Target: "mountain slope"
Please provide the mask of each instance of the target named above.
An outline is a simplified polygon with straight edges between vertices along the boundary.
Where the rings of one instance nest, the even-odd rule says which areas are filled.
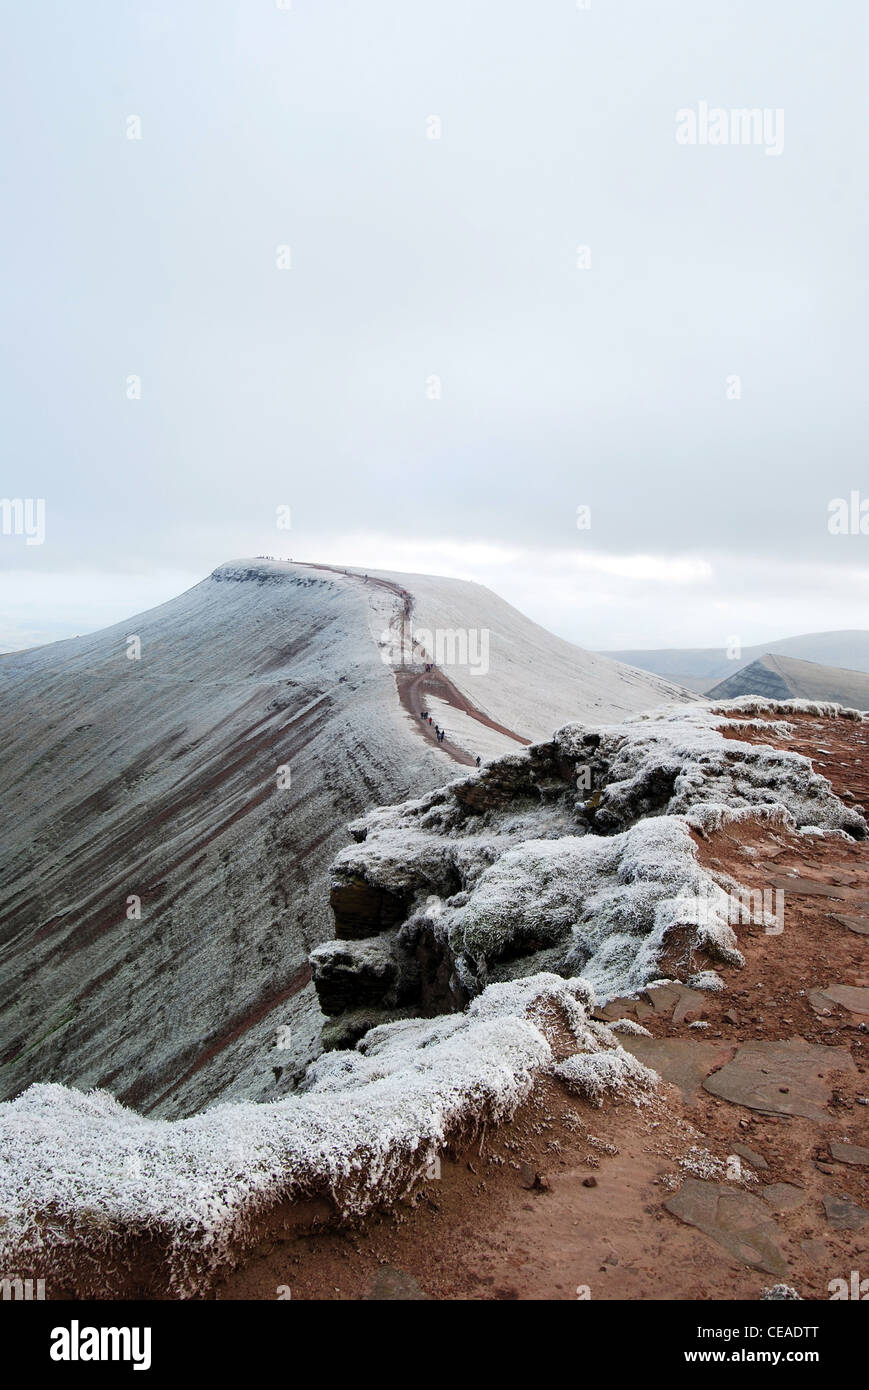
[[[380,572],[378,576],[399,584],[412,596],[411,628],[434,636],[459,631],[468,632],[468,651],[481,653],[482,640],[471,635],[488,632],[488,663],[450,660],[449,641],[441,642],[447,650],[438,657],[438,666],[479,709],[529,739],[547,738],[558,725],[577,716],[596,722],[606,722],[659,704],[687,699],[686,691],[669,681],[615,662],[611,658],[579,648],[542,628],[484,586],[467,581],[423,575]]]
[[[396,793],[432,785],[445,774],[437,754],[415,736],[394,698],[394,682],[369,641],[365,596],[328,578],[255,566],[222,569],[178,599],[103,632],[0,660],[4,757],[0,780],[3,814],[0,909],[4,974],[9,983],[0,1012],[2,1093],[9,1096],[33,1078],[107,1087],[130,1103],[171,1113],[199,1106],[230,1089],[261,1094],[277,1066],[292,1066],[308,1056],[318,1028],[306,963],[307,951],[329,928],[319,880],[331,854],[345,841],[344,822],[392,787]],[[127,634],[141,637],[141,660],[127,660]],[[276,1028],[292,1029],[290,1048],[274,1051]],[[141,898],[141,920],[126,917],[131,895]],[[278,767],[290,768],[290,788],[278,788]]]
[[[346,841],[346,823],[372,806],[429,791],[472,761],[479,730],[483,755],[545,732],[569,718],[658,703],[668,687],[552,638],[485,590],[455,581],[426,580],[424,597],[401,594],[411,579],[397,576],[379,583],[324,569],[256,560],[227,565],[177,599],[102,632],[0,658],[0,727],[4,750],[0,776],[0,959],[7,984],[0,1010],[0,1097],[12,1096],[33,1080],[103,1087],[126,1103],[163,1116],[188,1113],[221,1096],[274,1099],[318,1049],[321,1019],[309,980],[308,951],[331,934],[326,878],[329,862]],[[460,628],[493,621],[491,671],[480,678],[455,670],[454,677],[500,716],[503,734],[479,722],[445,675],[438,690],[464,744],[442,743],[400,704],[387,644],[416,602],[431,623],[446,615]],[[129,637],[141,639],[140,659],[128,659]]]
[[[813,701],[832,701],[847,707],[863,710],[869,709],[869,674],[768,654],[723,680],[709,692],[711,698],[736,698],[746,695],[759,695],[777,699],[805,699]]]

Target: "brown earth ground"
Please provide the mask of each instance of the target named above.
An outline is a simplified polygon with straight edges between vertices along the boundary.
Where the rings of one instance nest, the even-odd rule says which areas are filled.
[[[511,1121],[442,1157],[439,1173],[391,1208],[349,1228],[323,1221],[300,1233],[298,1208],[276,1210],[256,1251],[215,1289],[217,1299],[710,1299],[756,1298],[774,1282],[787,1282],[805,1298],[828,1299],[830,1281],[869,1269],[869,842],[793,833],[752,820],[696,840],[702,864],[751,888],[784,892],[784,931],[771,935],[760,920],[735,925],[746,967],[717,967],[727,986],[722,994],[668,987],[607,1006],[605,1017],[633,1017],[653,1036],[621,1039],[667,1078],[652,1101],[608,1103],[597,1110],[545,1077]],[[789,742],[746,728],[744,738],[805,752],[849,805],[869,804],[869,723],[797,715]],[[675,942],[667,969],[681,978],[707,962],[679,959]],[[570,1050],[560,1020],[549,1018],[545,1029],[559,1050]],[[703,1080],[735,1097],[729,1100],[704,1088]]]

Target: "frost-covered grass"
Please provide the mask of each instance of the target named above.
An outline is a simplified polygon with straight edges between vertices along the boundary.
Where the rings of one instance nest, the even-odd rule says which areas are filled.
[[[714,971],[708,970],[691,975],[686,982],[690,988],[703,991],[720,992],[725,988],[724,979]]]
[[[621,1049],[611,1052],[572,1056],[553,1067],[553,1073],[563,1081],[570,1091],[597,1107],[601,1107],[606,1099],[624,1091],[650,1091],[658,1084],[658,1076],[629,1053]]]
[[[565,973],[582,974],[601,999],[633,992],[653,980],[666,934],[674,925],[695,925],[698,943],[721,959],[741,964],[735,936],[727,921],[727,898],[698,863],[696,846],[685,823],[672,816],[645,819],[622,834],[609,837],[589,836],[522,842],[484,871],[462,905],[452,908],[447,900],[441,920],[447,924],[451,945],[461,964],[474,971],[519,948],[563,942]]]
[[[742,696],[734,699],[709,702],[712,709],[728,713],[768,715],[773,714],[803,714],[821,718],[841,718],[862,722],[867,720],[866,712],[851,708],[829,701],[812,701],[804,699],[795,699],[784,701],[758,696]]]
[[[684,815],[690,824],[706,830],[742,816],[763,815],[793,826],[815,824],[864,836],[867,823],[835,796],[827,780],[813,771],[809,758],[784,750],[721,736],[722,727],[737,733],[744,722],[727,719],[727,712],[787,714],[788,704],[755,698],[726,702],[726,706],[699,704],[643,713],[619,726],[604,726],[595,756],[605,761],[608,769],[597,816],[616,826],[638,814],[661,813]],[[588,760],[583,726],[567,726],[554,736],[559,749],[581,761]],[[793,705],[801,712],[863,718],[854,711],[841,711],[839,706],[811,706],[801,700]],[[786,720],[777,726],[763,722],[751,725],[773,736],[789,732]]]
[[[82,1093],[59,1085],[36,1085],[0,1107],[0,1212],[0,1268],[68,1277],[84,1251],[99,1264],[126,1237],[150,1237],[167,1246],[166,1281],[175,1295],[194,1296],[255,1237],[258,1216],[281,1199],[326,1196],[344,1213],[358,1215],[406,1190],[424,1171],[431,1157],[452,1140],[483,1123],[506,1120],[530,1093],[536,1075],[554,1064],[540,1010],[555,1006],[575,1037],[577,1046],[594,1058],[622,1054],[607,1028],[587,1020],[588,987],[547,974],[490,987],[463,1013],[427,1020],[407,1020],[372,1030],[357,1051],[325,1054],[309,1071],[305,1091],[273,1105],[224,1104],[182,1121],[144,1119],[103,1092]]]

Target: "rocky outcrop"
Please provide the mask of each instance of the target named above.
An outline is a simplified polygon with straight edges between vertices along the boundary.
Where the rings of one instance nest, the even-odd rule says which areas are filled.
[[[804,756],[734,739],[735,722],[698,704],[595,729],[569,724],[548,740],[490,763],[482,771],[402,806],[378,809],[351,826],[354,842],[333,863],[331,896],[337,938],[315,949],[310,959],[320,1006],[331,1019],[323,1038],[326,1046],[348,1046],[375,1023],[415,1013],[423,1017],[460,1010],[489,983],[546,971],[568,978],[582,973],[603,998],[632,992],[658,975],[702,970],[719,958],[739,961],[722,888],[697,867],[695,834],[729,817],[749,814],[839,829],[860,838],[867,832],[862,817],[842,804]]]

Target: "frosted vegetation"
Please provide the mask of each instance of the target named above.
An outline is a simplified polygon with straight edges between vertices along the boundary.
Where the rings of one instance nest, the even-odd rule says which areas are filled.
[[[721,737],[722,716],[703,704],[664,710],[605,727],[565,726],[546,743],[500,760],[423,798],[373,812],[352,828],[358,842],[337,856],[336,884],[360,885],[394,909],[384,932],[329,944],[314,952],[315,976],[327,977],[331,959],[341,951],[394,992],[419,987],[419,942],[449,975],[444,984],[454,1011],[427,1018],[401,1018],[370,1029],[354,1048],[325,1053],[310,1066],[301,1089],[278,1103],[224,1103],[186,1120],[143,1119],[104,1093],[37,1084],[0,1108],[0,1265],[11,1274],[18,1270],[64,1279],[75,1265],[82,1288],[83,1250],[96,1261],[121,1261],[125,1242],[146,1235],[156,1244],[173,1291],[186,1296],[204,1291],[215,1272],[257,1238],[258,1218],[280,1199],[324,1196],[345,1213],[359,1214],[411,1187],[444,1145],[512,1114],[545,1071],[595,1106],[618,1094],[639,1101],[656,1081],[589,1012],[596,1001],[638,989],[659,975],[670,928],[686,929],[693,950],[735,965],[742,959],[725,916],[727,895],[699,866],[693,834],[734,817],[760,814],[791,826],[811,825],[863,838],[867,823],[838,800],[804,757]],[[746,700],[740,710],[787,715],[789,707]],[[712,977],[694,983],[714,989]]]
[[[79,1288],[89,1259],[117,1261],[124,1242],[145,1234],[160,1246],[172,1292],[188,1297],[205,1289],[214,1273],[256,1237],[257,1217],[281,1198],[327,1196],[344,1212],[357,1215],[409,1188],[448,1141],[508,1117],[529,1094],[536,1075],[555,1066],[553,1050],[541,1026],[541,1009],[556,1009],[603,1086],[637,1082],[637,1064],[606,1028],[586,1018],[590,993],[584,983],[541,974],[519,982],[491,986],[464,1013],[394,1024],[371,1031],[357,1051],[327,1053],[311,1067],[304,1092],[272,1105],[224,1104],[184,1121],[149,1120],[123,1107],[105,1092],[84,1093],[56,1085],[36,1085],[2,1107],[3,1157],[0,1174],[3,1268],[36,1270],[64,1279],[75,1269]]]
[[[543,969],[587,979],[601,1000],[633,992],[655,978],[667,934],[676,926],[691,928],[690,943],[711,962],[742,963],[729,917],[728,893],[697,864],[696,836],[731,820],[758,816],[793,827],[808,825],[860,837],[867,833],[863,817],[842,803],[806,757],[720,735],[721,715],[700,704],[661,710],[611,726],[566,725],[548,741],[489,763],[481,772],[402,805],[375,810],[350,826],[357,842],[340,853],[333,864],[333,900],[365,893],[380,905],[381,922],[368,937],[336,909],[338,940],[321,945],[311,957],[322,1008],[337,1016],[351,1001],[387,1011],[413,1007],[460,1007],[492,981]],[[439,994],[419,964],[436,961]],[[747,712],[776,711],[782,707],[747,700]]]

